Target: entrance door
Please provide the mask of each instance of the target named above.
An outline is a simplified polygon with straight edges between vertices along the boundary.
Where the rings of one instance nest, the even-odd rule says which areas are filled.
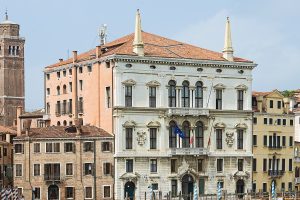
[[[135,184],[132,182],[130,181],[125,184],[124,192],[124,196],[125,198],[127,197],[131,200],[133,200],[135,195]]]
[[[194,180],[192,176],[188,174],[187,174],[183,176],[182,181],[182,195],[184,199],[185,200],[191,200],[193,196]]]
[[[237,181],[236,186],[236,191],[238,195],[239,198],[242,198],[243,197],[244,189],[244,181],[240,179],[240,180]]]
[[[48,200],[59,200],[59,189],[57,185],[50,185],[48,188]]]

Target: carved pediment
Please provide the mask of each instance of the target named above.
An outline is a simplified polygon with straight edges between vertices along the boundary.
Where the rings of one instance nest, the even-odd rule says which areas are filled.
[[[235,89],[240,90],[247,90],[248,88],[246,85],[242,84],[240,86],[239,84],[236,88],[235,86]]]
[[[250,173],[247,171],[236,171],[238,172],[234,173],[233,177],[237,180],[240,179],[244,180],[249,178],[250,177]]]
[[[136,126],[136,122],[132,120],[128,121],[126,121],[123,125],[123,127],[135,127]]]
[[[214,124],[214,127],[217,128],[224,128],[227,126],[222,122],[218,122]]]
[[[129,79],[122,82],[123,85],[135,85],[136,83],[137,82],[132,79]]]
[[[246,129],[249,127],[244,123],[240,123],[236,125],[235,128],[240,129]]]
[[[121,179],[129,181],[135,181],[141,176],[137,173],[124,173],[124,174],[120,176],[120,180]]]
[[[214,84],[214,89],[225,89],[226,87],[224,84],[220,83],[215,85]]]
[[[160,86],[160,83],[158,81],[154,80],[151,81],[145,84],[148,86],[154,86],[155,87]]]
[[[159,127],[162,125],[157,121],[152,121],[148,123],[147,126],[148,127]]]

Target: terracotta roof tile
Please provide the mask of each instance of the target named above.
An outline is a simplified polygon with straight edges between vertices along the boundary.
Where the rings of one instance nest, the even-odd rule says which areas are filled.
[[[12,127],[0,126],[0,133],[9,133],[13,135],[16,135],[17,133],[17,131]]]
[[[222,53],[212,51],[184,43],[173,40],[160,36],[145,32],[142,32],[142,37],[143,37],[145,57],[154,57],[175,58],[179,58],[200,60],[204,60],[227,61],[222,57]],[[112,54],[121,55],[129,55],[133,56],[137,55],[132,51],[132,46],[134,38],[134,33],[128,35],[121,38],[115,40],[102,46],[102,48],[106,48],[108,50],[101,56],[114,55]],[[78,62],[91,59],[91,55],[95,55],[96,50],[94,49],[89,51],[78,55]],[[72,63],[72,58],[49,66],[45,69],[53,68],[67,64]],[[236,57],[234,57],[234,62],[248,62],[252,63],[252,61]]]
[[[271,93],[272,92],[261,92],[253,91],[252,94],[252,96],[256,96],[254,97],[261,96],[265,96]]]

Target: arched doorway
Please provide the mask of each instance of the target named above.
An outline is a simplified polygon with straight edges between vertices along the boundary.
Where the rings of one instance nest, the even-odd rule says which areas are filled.
[[[242,198],[243,197],[244,189],[244,181],[240,179],[236,182],[236,193],[237,193],[239,198]]]
[[[133,200],[135,195],[135,184],[132,182],[130,181],[125,184],[124,192],[124,196],[125,198],[127,197],[131,200]]]
[[[57,185],[50,185],[48,188],[48,200],[59,200],[59,189]]]
[[[182,177],[182,193],[183,197],[185,200],[189,200],[192,199],[193,195],[194,180],[192,176],[188,174],[187,174]]]

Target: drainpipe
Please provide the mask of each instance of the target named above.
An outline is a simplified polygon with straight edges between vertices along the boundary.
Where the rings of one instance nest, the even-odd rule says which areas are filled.
[[[97,170],[96,165],[96,139],[93,140],[94,142],[93,146],[94,144],[93,150],[94,148],[94,164],[93,168],[94,174],[94,188],[93,193],[94,191],[94,198],[92,199],[96,200],[97,199],[96,194],[97,194],[96,191],[97,186],[96,188],[97,184],[96,183],[96,168]]]

